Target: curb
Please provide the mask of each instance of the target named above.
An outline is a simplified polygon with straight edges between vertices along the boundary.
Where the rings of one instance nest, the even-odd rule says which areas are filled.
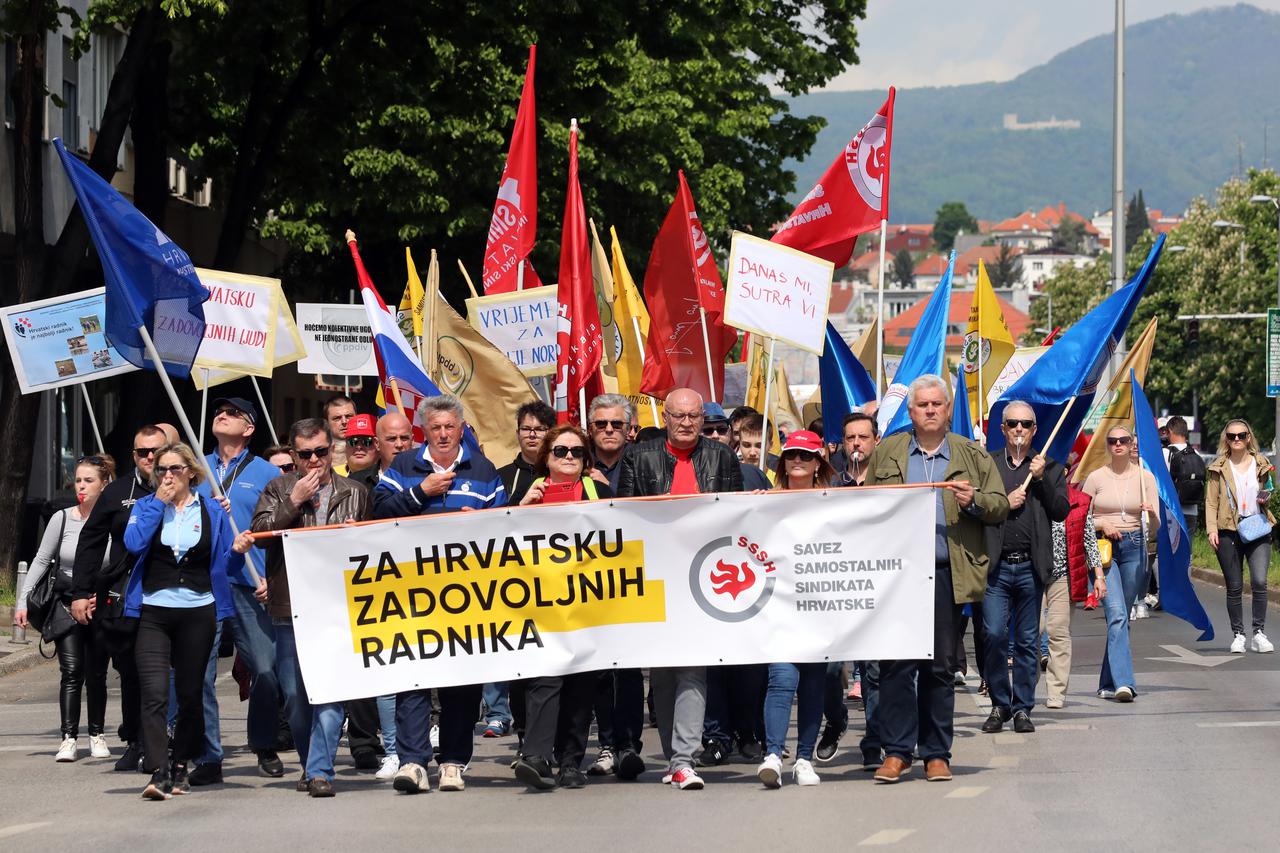
[[[1191,566],[1191,573],[1193,578],[1225,589],[1225,580],[1221,572],[1197,566]],[[1267,591],[1268,601],[1273,604],[1280,604],[1280,589],[1269,587]]]
[[[20,645],[5,641],[4,646],[9,653],[0,658],[0,677],[24,670],[33,667],[45,659],[40,653],[40,647],[38,638],[29,645]]]

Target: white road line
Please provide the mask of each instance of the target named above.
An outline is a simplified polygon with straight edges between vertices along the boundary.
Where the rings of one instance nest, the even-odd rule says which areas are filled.
[[[995,755],[989,761],[988,766],[992,768],[1008,767],[1016,767],[1020,762],[1020,756],[1016,755]]]
[[[1257,721],[1235,722],[1209,723],[1200,723],[1196,724],[1198,728],[1223,728],[1242,727],[1246,728],[1257,727],[1275,727],[1280,726],[1280,720],[1274,720],[1270,721]]]
[[[50,825],[50,822],[37,822],[33,823],[18,824],[0,828],[0,838],[8,838],[37,829]]]
[[[988,790],[989,788],[985,786],[966,786],[953,789],[950,793],[946,794],[944,798],[968,799],[977,797]]]
[[[911,829],[889,829],[880,831],[859,842],[858,846],[881,846],[894,844],[904,839],[915,832],[917,830]]]

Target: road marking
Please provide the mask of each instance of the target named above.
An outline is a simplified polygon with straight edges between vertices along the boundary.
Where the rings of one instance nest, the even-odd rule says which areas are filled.
[[[1009,767],[1016,767],[1020,762],[1020,756],[1016,755],[998,755],[992,757],[989,762],[988,766],[992,768]]]
[[[860,842],[858,846],[880,846],[894,844],[904,839],[915,832],[917,830],[911,829],[890,829],[888,830],[882,830],[872,835]]]
[[[1180,645],[1168,645],[1160,644],[1162,648],[1176,657],[1148,657],[1147,660],[1162,662],[1171,662],[1188,664],[1203,667],[1215,667],[1236,660],[1243,659],[1244,655],[1201,655]]]
[[[0,828],[0,838],[8,838],[50,825],[50,822],[37,822],[33,823],[18,824],[7,827]]]
[[[951,798],[962,799],[975,798],[988,790],[987,786],[968,786],[966,787],[958,787],[952,790],[950,793],[946,794],[944,798]]]
[[[1198,728],[1262,727],[1273,727],[1280,726],[1280,720],[1275,720],[1271,721],[1226,722],[1222,723],[1200,723],[1196,724]]]

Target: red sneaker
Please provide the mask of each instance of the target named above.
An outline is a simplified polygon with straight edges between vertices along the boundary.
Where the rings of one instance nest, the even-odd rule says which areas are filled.
[[[671,784],[676,786],[682,790],[699,790],[704,787],[704,783],[701,777],[699,777],[693,769],[686,767],[679,770],[672,774]]]
[[[1087,596],[1084,602],[1083,607],[1084,610],[1093,610],[1097,608],[1098,604],[1098,600],[1096,596],[1092,591]]]

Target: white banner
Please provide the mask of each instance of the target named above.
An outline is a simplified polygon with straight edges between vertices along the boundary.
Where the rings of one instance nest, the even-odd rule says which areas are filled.
[[[726,288],[724,319],[727,324],[762,336],[775,338],[821,356],[824,348],[829,299],[834,267],[832,263],[783,245],[735,231],[732,238]]]
[[[272,361],[272,370],[296,362],[307,355],[302,340],[288,303],[284,296],[279,280],[269,279],[273,284],[275,295],[276,315],[274,325],[274,357]],[[196,389],[214,386],[240,378],[246,373],[240,370],[199,368],[193,370],[191,376]]]
[[[329,374],[359,376],[378,376],[368,316],[363,305],[299,303],[294,308],[306,355],[297,363],[297,372],[305,374]]]
[[[105,287],[1,308],[0,317],[20,392],[24,394],[92,381],[138,369],[123,358],[107,341],[105,334]]]
[[[930,658],[933,650],[933,542],[934,498],[931,488],[893,487],[588,502],[427,516],[351,527],[289,532],[284,537],[298,650],[310,702],[315,703],[388,694],[419,687],[471,684],[620,667]]]
[[[558,309],[558,292],[556,286],[545,286],[516,292],[467,299],[468,322],[475,328],[527,376],[554,375],[557,355],[556,328]]]
[[[205,327],[204,338],[194,362],[194,367],[270,378],[273,369],[279,280],[206,269],[197,268],[197,275],[211,296],[204,304]]]

